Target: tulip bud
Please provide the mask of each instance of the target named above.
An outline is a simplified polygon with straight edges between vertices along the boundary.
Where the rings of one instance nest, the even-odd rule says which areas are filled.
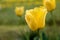
[[[24,7],[22,6],[20,7],[16,7],[15,11],[17,16],[22,16],[24,12]]]

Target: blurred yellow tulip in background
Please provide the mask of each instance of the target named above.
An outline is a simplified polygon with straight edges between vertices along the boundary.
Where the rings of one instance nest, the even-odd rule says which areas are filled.
[[[24,6],[20,6],[22,7],[16,7],[15,11],[17,16],[22,16],[24,12]]]

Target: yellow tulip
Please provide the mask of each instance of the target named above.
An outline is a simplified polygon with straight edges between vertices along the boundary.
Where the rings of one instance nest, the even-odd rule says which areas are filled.
[[[26,12],[25,19],[28,25],[31,30],[36,30],[37,28],[37,23],[35,19],[31,13],[32,13],[33,9],[28,10]]]
[[[35,30],[40,29],[44,28],[45,24],[45,20],[47,12],[47,9],[46,8],[42,6],[43,7],[37,7],[33,9],[27,10],[25,15],[25,19],[29,27],[32,31],[37,31]]]
[[[16,7],[15,11],[17,16],[22,16],[24,12],[24,7],[22,6],[20,7]]]
[[[56,4],[55,0],[43,0],[43,4],[46,8],[47,6],[47,10],[50,11],[54,10],[56,8]]]

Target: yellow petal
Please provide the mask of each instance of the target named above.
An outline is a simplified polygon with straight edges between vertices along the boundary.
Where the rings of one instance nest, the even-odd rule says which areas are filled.
[[[30,13],[28,10],[25,16],[25,19],[30,29],[34,31],[38,29],[36,20],[35,19]],[[30,11],[31,11],[31,10],[30,9]],[[33,10],[32,9],[32,11],[33,11]]]
[[[45,27],[45,21],[47,13],[47,9],[44,7],[40,7],[40,11],[39,9],[40,13],[40,15],[39,19],[38,23],[39,22],[38,24],[40,29]]]

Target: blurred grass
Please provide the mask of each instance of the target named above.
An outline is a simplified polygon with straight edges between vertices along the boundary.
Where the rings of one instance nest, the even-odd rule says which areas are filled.
[[[25,37],[28,38],[30,33],[30,31],[28,27],[27,26],[27,25],[22,26],[24,25],[16,26],[8,26],[4,25],[6,26],[0,26],[0,40],[25,40]],[[45,26],[48,28],[45,30],[44,31],[48,37],[48,40],[57,40],[54,38],[56,38],[53,32],[53,30],[52,26],[48,27],[49,26]],[[59,25],[56,31],[57,33],[58,31],[59,40],[60,38],[60,33],[59,29],[60,31],[60,27]]]
[[[29,30],[26,26],[27,25],[22,26],[24,25],[16,26],[8,26],[4,25],[6,26],[0,26],[0,40],[25,40],[25,36],[29,37],[28,36],[28,34],[26,34],[30,31]]]

